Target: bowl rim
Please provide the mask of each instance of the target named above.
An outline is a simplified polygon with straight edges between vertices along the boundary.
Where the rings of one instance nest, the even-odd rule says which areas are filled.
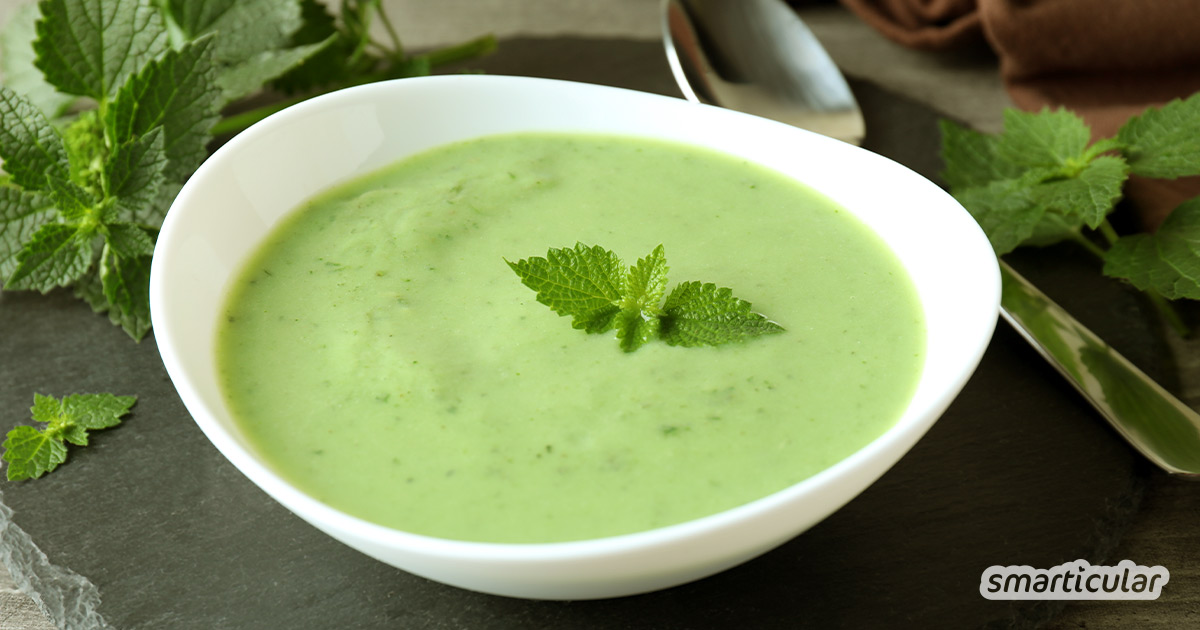
[[[969,366],[963,370],[944,400],[938,400],[915,421],[902,425],[902,417],[878,437],[836,463],[792,485],[742,505],[680,523],[632,533],[581,540],[538,543],[504,543],[457,540],[407,532],[362,519],[317,500],[290,483],[232,435],[231,430],[217,420],[190,381],[175,348],[174,337],[187,332],[177,330],[163,306],[168,282],[165,269],[169,256],[153,258],[150,281],[151,315],[158,347],[169,376],[190,414],[209,440],[244,475],[280,503],[320,529],[347,532],[381,546],[420,550],[421,554],[488,562],[518,561],[533,563],[611,556],[702,536],[799,502],[840,478],[863,468],[886,452],[899,448],[902,456],[934,423],[975,370],[989,342],[997,320],[993,317],[968,357]],[[159,242],[168,246],[177,239],[177,224],[208,177],[229,156],[313,112],[370,97],[376,92],[413,89],[428,85],[470,84],[485,88],[496,85],[535,86],[610,93],[635,103],[640,99],[677,101],[678,107],[709,108],[715,116],[746,117],[776,125],[820,145],[826,143],[845,144],[808,131],[728,110],[635,90],[552,79],[495,75],[457,75],[402,79],[357,86],[317,96],[280,111],[252,125],[214,152],[194,173],[177,196],[161,227]],[[984,292],[994,294],[994,312],[998,313],[1000,288],[998,266],[993,278],[983,278]],[[879,155],[869,154],[905,170],[910,170]]]

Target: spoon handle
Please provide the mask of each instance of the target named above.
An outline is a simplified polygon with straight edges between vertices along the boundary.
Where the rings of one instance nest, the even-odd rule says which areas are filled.
[[[1200,415],[1175,397],[1075,319],[1005,263],[1000,261],[1002,284],[1001,315],[1104,416],[1129,443],[1151,461],[1173,475],[1200,481]]]

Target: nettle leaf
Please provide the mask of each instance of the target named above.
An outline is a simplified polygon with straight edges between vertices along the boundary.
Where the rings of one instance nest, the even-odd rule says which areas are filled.
[[[122,416],[126,415],[136,401],[136,397],[107,394],[81,394],[66,396],[61,400],[35,393],[34,404],[30,409],[32,420],[46,425],[43,429],[21,425],[10,430],[4,443],[3,459],[8,462],[7,479],[14,480],[41,477],[66,461],[67,455],[66,442],[82,446],[88,445],[88,431],[108,428],[119,424]]]
[[[1010,252],[1033,235],[1045,212],[1045,207],[1034,202],[1033,189],[1035,184],[1021,179],[995,181],[986,185],[955,191],[953,195],[980,225],[998,255]]]
[[[537,293],[537,301],[548,306],[559,315],[573,317],[572,326],[593,334],[612,330],[622,296],[623,264],[616,254],[599,246],[587,246],[578,242],[573,249],[563,248],[549,250],[546,258],[536,257],[508,263],[524,284]]]
[[[639,310],[621,310],[615,318],[615,325],[620,348],[626,352],[633,352],[659,335],[663,319],[655,315],[649,315]]]
[[[38,36],[33,45],[36,55],[35,65],[43,72],[46,80],[61,92],[101,100],[111,96],[130,74],[168,48],[167,32],[159,12],[149,0],[40,0],[41,17],[36,26]]]
[[[90,234],[83,234],[76,226],[59,223],[47,223],[38,229],[17,255],[17,265],[6,281],[5,289],[30,289],[45,293],[56,287],[68,285],[86,273],[92,263],[93,247]]]
[[[784,332],[782,327],[759,314],[751,311],[751,303],[733,296],[731,289],[718,287],[714,284],[693,281],[679,284],[667,297],[663,307],[664,315],[661,326],[661,336],[669,345],[684,346],[711,346],[740,341],[756,336]]]
[[[177,23],[187,36],[194,39],[209,34],[217,34],[212,55],[218,68],[218,83],[221,89],[223,104],[253,93],[266,82],[281,76],[332,42],[332,36],[291,49],[293,37],[305,24],[304,13],[299,0],[169,0],[169,8]]]
[[[142,256],[152,256],[154,249],[155,241],[147,232],[137,225],[125,223],[113,223],[105,226],[105,241],[109,248],[117,255],[123,258],[132,258]]]
[[[45,189],[47,178],[67,179],[69,173],[67,154],[61,137],[42,112],[30,102],[7,87],[0,86],[0,159],[4,160],[3,168],[11,176],[13,182],[28,190],[36,191]]]
[[[220,90],[215,83],[215,74],[211,54],[212,38],[204,38],[184,45],[181,49],[170,51],[144,67],[121,87],[106,112],[105,123],[116,143],[124,144],[148,134],[156,127],[162,126],[162,149],[168,161],[162,172],[167,182],[182,182],[205,158],[210,129],[219,117]]]
[[[1045,109],[1037,113],[1024,112],[1008,108],[1004,113],[1004,131],[997,139],[996,156],[1014,165],[1028,167],[1048,167],[1064,165],[1083,156],[1091,136],[1090,129],[1080,117],[1064,109],[1053,110]]]
[[[1028,245],[1037,247],[1048,246],[1072,238],[1079,233],[1084,224],[1083,216],[1077,214],[1067,217],[1052,211],[1046,211],[1035,225],[1031,235],[1023,241],[1021,245]]]
[[[241,62],[262,52],[287,47],[293,35],[304,23],[299,0],[169,0],[169,9],[176,23],[192,40],[213,32],[219,34],[214,52],[216,59],[222,62]]]
[[[32,44],[36,36],[36,23],[40,15],[37,3],[23,4],[13,13],[0,33],[0,69],[5,85],[26,97],[32,104],[51,118],[56,118],[62,114],[77,97],[59,92],[46,81],[41,71],[34,66],[35,54]]]
[[[1132,118],[1119,130],[1117,138],[1124,146],[1124,153],[1134,174],[1155,178],[1175,178],[1200,174],[1200,96],[1195,95],[1185,100],[1174,100],[1160,109],[1151,108]]]
[[[1118,239],[1106,255],[1103,271],[1106,275],[1127,280],[1140,290],[1154,291],[1169,299],[1187,298],[1200,300],[1200,197],[1183,203],[1172,212],[1155,233],[1130,235]]]
[[[5,450],[3,457],[8,464],[6,474],[9,481],[40,477],[66,461],[67,451],[63,440],[54,438],[30,426],[20,425],[11,429],[2,445]]]
[[[110,306],[108,313],[113,323],[119,325],[136,341],[142,339],[151,327],[149,300],[149,280],[152,257],[148,255],[122,256],[114,247],[105,248],[100,267],[100,276],[105,297]]]
[[[48,189],[50,197],[64,219],[70,222],[78,222],[85,218],[96,206],[97,200],[90,193],[68,180],[50,179]]]
[[[1100,156],[1091,161],[1073,177],[1048,180],[1037,185],[1032,191],[1035,203],[1066,217],[1079,216],[1085,224],[1095,229],[1112,210],[1122,195],[1122,189],[1130,168],[1120,156]]]
[[[221,72],[217,79],[217,83],[221,90],[223,102],[228,103],[252,94],[261,88],[263,84],[281,76],[324,49],[335,41],[336,36],[332,36],[323,41],[282,50],[270,50],[259,53],[243,63],[232,66]]]
[[[274,81],[273,87],[290,94],[310,90],[343,80],[353,73],[347,64],[356,43],[337,29],[336,19],[326,6],[317,0],[301,0],[303,25],[293,34],[290,44],[296,46],[322,43],[332,37],[332,41]]]
[[[56,211],[47,196],[10,186],[0,185],[0,286],[18,265],[17,257],[24,244],[29,241],[40,227],[55,220]]]
[[[941,175],[952,189],[963,189],[986,185],[994,181],[1016,179],[1021,175],[1022,169],[998,157],[996,148],[998,141],[995,136],[972,130],[947,120],[941,120],[940,125],[942,136],[941,155],[946,168]]]
[[[61,406],[63,414],[74,424],[88,430],[93,430],[109,428],[120,423],[120,418],[129,412],[136,401],[136,396],[118,396],[105,393],[103,394],[81,394],[69,395],[63,398]]]
[[[666,264],[664,247],[661,243],[647,256],[639,260],[627,273],[623,287],[622,309],[638,311],[653,315],[661,312],[660,304],[666,292],[669,268]]]
[[[163,147],[163,127],[155,127],[142,136],[119,145],[103,165],[103,176],[109,196],[116,197],[121,210],[118,217],[128,220],[137,220],[158,201],[158,193],[165,179],[164,173],[169,161]]]

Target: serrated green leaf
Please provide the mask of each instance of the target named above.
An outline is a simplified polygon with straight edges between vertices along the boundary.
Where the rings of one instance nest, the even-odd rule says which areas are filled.
[[[108,246],[117,255],[123,258],[133,258],[141,256],[152,256],[154,249],[154,239],[143,229],[137,225],[125,223],[113,223],[105,226],[105,239]]]
[[[20,425],[11,429],[2,445],[5,450],[2,458],[8,463],[6,474],[8,480],[12,481],[30,478],[38,478],[65,462],[67,453],[65,444],[60,439],[51,437],[32,427]]]
[[[62,402],[55,397],[34,393],[34,402],[30,409],[31,417],[34,421],[49,424],[60,419],[62,415]]]
[[[69,423],[76,425],[88,430],[94,430],[108,428],[119,424],[121,417],[128,413],[137,400],[135,396],[117,396],[107,393],[99,394],[82,394],[68,395],[62,399],[62,409]]]
[[[578,242],[573,249],[563,248],[549,250],[546,258],[535,257],[508,263],[524,284],[537,293],[537,300],[562,316],[573,317],[572,326],[594,334],[612,329],[622,297],[623,264],[616,254],[599,246],[587,246]]]
[[[294,33],[290,42],[291,47],[320,43],[333,36],[333,41],[274,81],[272,87],[291,94],[307,91],[343,80],[353,74],[346,64],[354,48],[354,43],[337,29],[335,18],[322,3],[316,0],[301,0],[303,26]]]
[[[69,180],[50,179],[48,183],[48,195],[63,218],[69,222],[77,222],[87,217],[97,205],[97,199],[87,191]]]
[[[661,336],[668,344],[688,347],[725,344],[767,334],[775,334],[785,331],[782,327],[759,314],[751,311],[752,304],[733,296],[731,289],[718,287],[714,284],[691,281],[679,284],[667,297],[663,308],[664,314],[661,324]]]
[[[117,147],[103,166],[103,177],[109,196],[115,197],[120,208],[118,216],[128,220],[137,220],[147,214],[157,211],[158,193],[165,180],[165,171],[169,162],[163,147],[163,127],[155,127],[139,138],[128,141]]]
[[[1008,253],[1032,236],[1045,211],[1044,206],[1034,203],[1032,191],[1033,185],[1026,179],[995,181],[987,185],[955,191],[954,196],[980,225],[998,255]]]
[[[94,272],[84,274],[71,285],[73,295],[87,303],[96,314],[108,313],[110,306],[105,296],[99,274],[99,259],[93,261]],[[119,326],[119,322],[115,321],[112,323]]]
[[[629,269],[622,287],[623,297],[621,303],[622,310],[631,311],[655,316],[661,312],[660,305],[666,292],[669,268],[666,264],[664,247],[661,243],[647,256],[641,259]]]
[[[1122,187],[1128,175],[1128,166],[1120,156],[1100,156],[1091,161],[1074,177],[1050,180],[1040,183],[1032,189],[1033,202],[1068,218],[1078,215],[1090,228],[1096,228],[1112,210],[1122,195]]]
[[[1183,203],[1173,211],[1154,234],[1137,234],[1119,238],[1106,255],[1103,271],[1108,276],[1129,280],[1137,289],[1154,291],[1169,299],[1187,298],[1200,300],[1200,197]]]
[[[136,401],[136,397],[105,394],[82,394],[66,396],[61,400],[35,393],[33,406],[29,409],[33,420],[48,425],[42,430],[27,426],[18,426],[11,430],[2,446],[5,450],[2,458],[8,462],[7,476],[9,480],[41,477],[66,461],[67,452],[64,440],[83,447],[88,444],[88,431],[116,426]]]
[[[243,61],[263,52],[287,47],[293,34],[304,24],[299,0],[169,0],[170,11],[176,22],[189,37],[194,39],[210,33],[218,33],[214,57],[222,63]]]
[[[4,170],[10,174],[13,182],[30,191],[44,190],[48,178],[66,179],[69,173],[67,154],[61,138],[42,112],[26,99],[4,86],[0,86],[0,157],[3,161]]]
[[[100,266],[100,275],[105,297],[110,306],[108,313],[114,323],[121,326],[134,341],[140,341],[150,329],[151,325],[149,302],[149,278],[152,257],[147,255],[126,258],[118,255],[107,247]]]
[[[1046,211],[1034,227],[1031,235],[1023,241],[1022,245],[1041,247],[1052,245],[1059,242],[1073,238],[1077,235],[1084,224],[1082,216],[1076,214],[1069,218],[1052,211]]]
[[[637,310],[622,310],[617,316],[615,322],[619,345],[624,352],[633,352],[656,337],[659,333],[662,321],[660,317]]]
[[[1072,161],[1081,159],[1087,147],[1091,133],[1086,123],[1078,116],[1064,109],[1053,110],[1045,109],[1037,113],[1025,112],[1011,108],[1004,111],[1004,132],[997,138],[996,153],[1000,158],[1014,165],[1026,167],[1053,167],[1065,165]]]
[[[162,172],[167,182],[182,182],[205,158],[210,129],[219,117],[220,90],[215,83],[216,74],[211,57],[212,38],[204,38],[167,53],[144,67],[121,87],[107,111],[105,123],[116,142],[122,144],[149,134],[154,127],[162,126],[162,149],[169,161]]]
[[[1020,168],[998,157],[996,148],[998,140],[995,136],[968,129],[948,120],[942,120],[940,124],[942,139],[941,155],[945,166],[942,176],[950,187],[955,190],[983,186],[998,180],[1017,179],[1021,174]]]
[[[36,2],[22,5],[13,13],[0,33],[0,70],[5,85],[24,96],[35,106],[52,119],[62,115],[76,98],[58,91],[44,79],[43,73],[34,66],[35,55],[32,44],[36,36],[36,22],[40,15]]]
[[[1195,95],[1185,100],[1174,100],[1160,109],[1152,108],[1130,119],[1118,132],[1118,140],[1125,145],[1124,153],[1133,174],[1155,178],[1175,178],[1200,174],[1200,95]]]
[[[270,50],[259,53],[243,63],[233,65],[223,70],[216,80],[221,90],[223,102],[231,102],[252,94],[262,88],[263,84],[279,77],[319,52],[336,40],[336,36],[331,36],[324,41],[281,50]]]
[[[149,0],[41,0],[39,7],[42,15],[36,26],[38,36],[33,45],[36,55],[35,65],[42,71],[47,81],[62,92],[102,100],[112,96],[129,75],[168,48],[166,28],[158,11]]]
[[[40,227],[17,255],[17,265],[7,280],[4,289],[36,290],[45,293],[57,287],[68,285],[86,273],[92,262],[93,248],[90,237],[82,235],[75,226],[58,223],[49,223]]]
[[[17,265],[17,256],[23,246],[41,226],[54,220],[56,212],[48,197],[12,186],[0,185],[0,287]]]

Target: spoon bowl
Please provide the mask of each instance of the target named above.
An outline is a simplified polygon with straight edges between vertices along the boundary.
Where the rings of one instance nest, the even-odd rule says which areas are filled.
[[[669,65],[685,97],[689,100],[752,113],[858,145],[866,133],[861,111],[843,76],[818,40],[793,10],[778,0],[663,0],[663,37]]]

